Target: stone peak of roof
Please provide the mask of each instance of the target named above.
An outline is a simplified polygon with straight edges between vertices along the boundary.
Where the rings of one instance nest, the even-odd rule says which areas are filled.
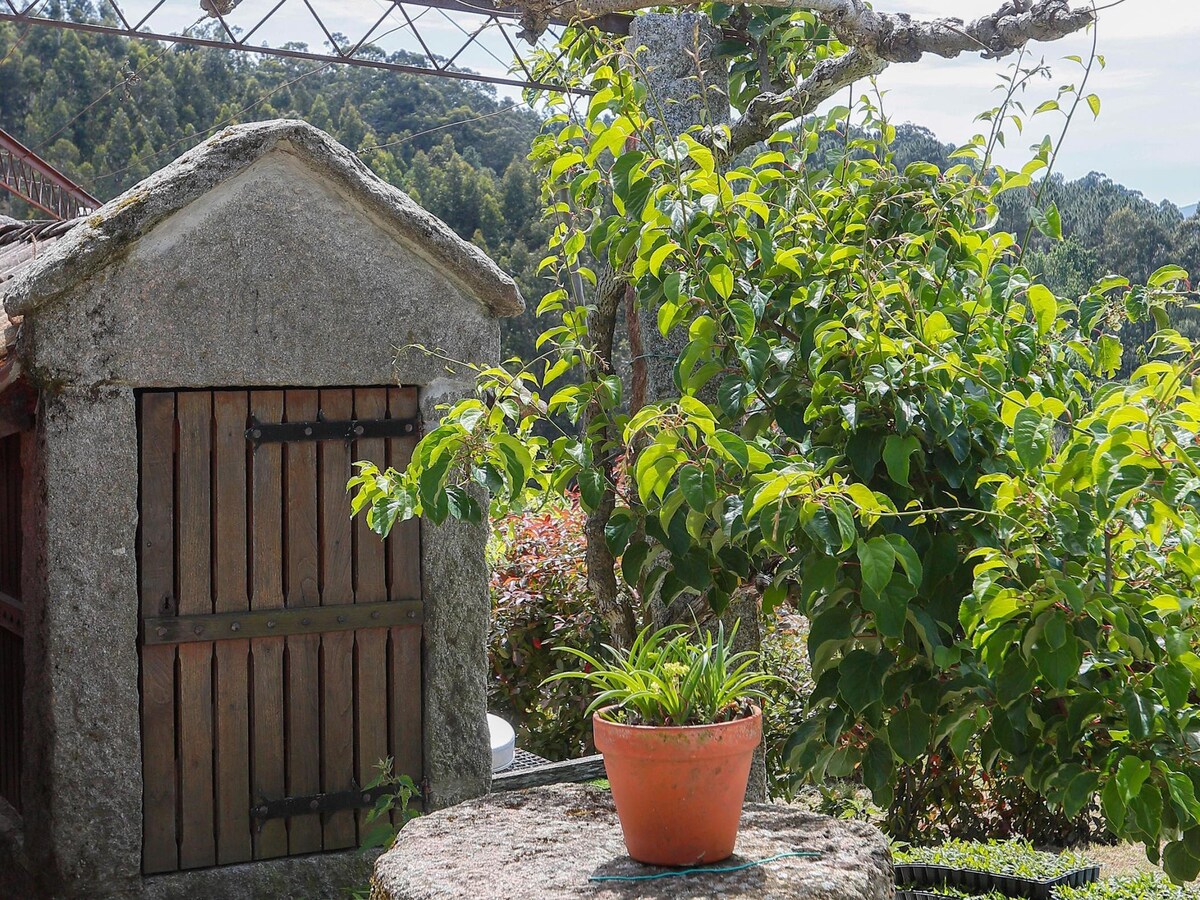
[[[345,189],[395,230],[400,239],[428,258],[447,277],[483,305],[490,315],[501,317],[519,314],[525,306],[515,282],[478,248],[457,236],[446,224],[374,174],[351,152],[328,134],[303,121],[281,119],[226,128],[76,223],[32,262],[17,271],[2,289],[3,307],[10,316],[23,315],[66,294],[72,287],[105,267],[161,221],[195,201],[275,149],[290,151],[319,173]]]

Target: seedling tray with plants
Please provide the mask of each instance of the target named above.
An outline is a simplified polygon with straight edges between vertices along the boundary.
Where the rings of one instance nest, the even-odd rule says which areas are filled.
[[[926,848],[902,848],[894,851],[896,883],[937,895],[939,887],[948,886],[970,894],[983,895],[994,892],[1006,897],[1053,900],[1056,887],[1079,887],[1097,881],[1100,868],[1077,854],[1067,852],[1057,855],[1034,850],[1028,843],[1019,841],[978,843],[951,841],[942,845]]]
[[[1196,900],[1200,895],[1196,890],[1178,887],[1172,884],[1163,877],[1155,874],[1138,874],[1140,875],[1112,877],[1088,886],[1076,888],[1064,887],[1055,892],[1055,900]]]

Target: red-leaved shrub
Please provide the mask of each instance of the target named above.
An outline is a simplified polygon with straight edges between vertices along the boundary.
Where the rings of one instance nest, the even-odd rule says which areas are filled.
[[[591,698],[580,684],[565,680],[542,686],[544,679],[556,672],[573,668],[578,661],[570,655],[552,651],[555,646],[571,646],[597,655],[608,636],[603,620],[594,615],[587,590],[582,531],[584,516],[576,497],[567,502],[507,517],[496,524],[491,550],[493,614],[490,637],[491,683],[489,689],[489,708],[515,725],[519,747],[553,760],[575,758],[593,752],[590,721],[583,714]]]

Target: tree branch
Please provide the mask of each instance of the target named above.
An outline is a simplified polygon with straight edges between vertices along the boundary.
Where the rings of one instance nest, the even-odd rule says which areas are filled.
[[[958,18],[944,18],[927,21],[915,20],[905,14],[878,13],[868,7],[863,0],[796,0],[797,8],[826,7],[816,10],[843,43],[888,62],[917,62],[926,52],[951,59],[965,52],[978,52],[989,58],[1005,56],[1031,41],[1054,41],[1079,31],[1095,20],[1091,8],[1072,9],[1069,0],[1008,0],[996,11],[968,23]],[[767,5],[791,6],[794,0],[762,0]]]
[[[1079,31],[1095,20],[1092,8],[1072,8],[1068,0],[1008,0],[996,11],[970,22],[952,17],[918,21],[907,14],[876,12],[863,0],[760,0],[754,5],[808,11],[818,14],[834,31],[841,43],[888,62],[917,62],[926,52],[951,59],[965,52],[978,52],[989,58],[1002,57],[1031,41],[1054,41]],[[540,34],[551,17],[586,20],[614,13],[625,13],[666,5],[691,9],[695,0],[679,0],[666,4],[656,0],[519,0],[514,5],[524,10],[523,22],[532,35]]]
[[[947,58],[974,51],[990,58],[1010,53],[1029,40],[1056,40],[1082,28],[1094,21],[1092,10],[1072,10],[1066,0],[1011,0],[995,13],[965,25],[955,18],[916,23],[905,15],[876,13],[857,0],[797,0],[797,6],[840,7],[840,13],[822,11],[842,40],[853,48],[845,54],[819,62],[809,76],[784,92],[759,94],[749,105],[741,118],[732,127],[726,159],[769,136],[781,126],[780,118],[790,121],[813,112],[819,105],[856,80],[879,74],[891,62],[913,62],[928,51]],[[777,0],[764,0],[768,6]]]
[[[780,116],[790,121],[808,114],[851,82],[880,73],[888,63],[859,50],[851,50],[841,56],[825,60],[817,64],[809,76],[790,89],[777,94],[763,93],[753,99],[742,116],[731,126],[729,146],[722,156],[728,159],[757,142],[764,140],[781,127]]]

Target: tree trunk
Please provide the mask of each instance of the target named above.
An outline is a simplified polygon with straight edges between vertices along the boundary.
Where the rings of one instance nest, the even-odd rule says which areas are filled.
[[[605,530],[615,506],[614,483],[620,436],[612,434],[608,425],[596,423],[599,410],[594,401],[581,419],[581,435],[587,435],[598,427],[604,431],[593,445],[601,448],[593,462],[603,475],[606,487],[599,504],[586,518],[584,529],[586,543],[585,556],[588,584],[600,614],[608,626],[611,637],[618,647],[630,646],[637,631],[637,618],[628,594],[620,590],[616,576],[616,561],[607,544]],[[617,314],[628,290],[626,281],[606,265],[598,278],[595,303],[588,316],[588,331],[592,345],[593,358],[590,365],[590,378],[593,382],[613,372],[613,351]]]

